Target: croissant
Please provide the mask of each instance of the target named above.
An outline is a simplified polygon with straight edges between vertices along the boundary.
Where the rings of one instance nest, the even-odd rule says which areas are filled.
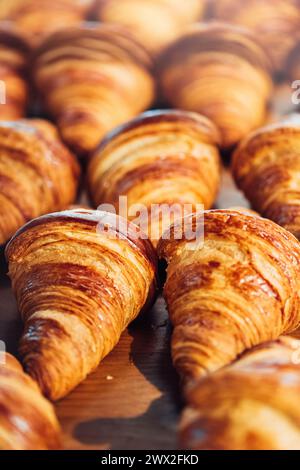
[[[0,21],[11,21],[27,38],[30,43],[35,46],[46,36],[53,32],[63,28],[81,23],[87,13],[93,4],[93,0],[10,0],[0,0]]]
[[[45,106],[55,119],[64,139],[77,154],[84,156],[94,150],[106,132],[118,125],[128,120],[149,106],[154,96],[154,83],[150,72],[151,60],[146,51],[125,32],[117,26],[92,24],[81,27],[67,29],[47,38],[36,53],[34,72],[36,84],[41,93]]]
[[[88,185],[93,203],[97,206],[102,203],[113,205],[120,214],[132,220],[137,216],[136,211],[130,212],[134,207],[141,213],[141,207],[146,208],[145,213],[141,215],[141,227],[156,245],[163,232],[168,228],[174,217],[182,216],[185,207],[189,214],[201,203],[208,209],[214,202],[220,181],[220,160],[217,147],[218,133],[214,125],[206,118],[195,113],[165,110],[147,112],[116,130],[107,137],[91,159],[88,169]],[[127,198],[127,212],[123,213],[119,203],[121,195]],[[155,207],[162,208],[167,206],[174,209],[164,215],[161,210],[154,211]]]
[[[293,233],[296,237],[300,238],[300,194],[298,183],[300,176],[300,119],[297,124],[295,120],[269,125],[258,130],[242,142],[233,155],[232,168],[235,180],[240,189],[242,189],[254,208],[265,217],[269,218]]]
[[[188,405],[184,413],[180,428],[181,448],[197,450],[300,450],[300,411],[299,402],[300,384],[299,363],[300,341],[289,337],[281,337],[279,340],[262,345],[247,353],[238,361],[198,382],[186,395]]]
[[[82,381],[116,345],[123,331],[137,316],[142,309],[150,305],[156,292],[156,254],[150,242],[141,238],[133,225],[113,214],[81,209],[51,214],[31,221],[17,233],[7,246],[6,255],[9,266],[9,273],[25,326],[20,345],[20,352],[26,370],[38,383],[44,394],[52,400],[56,400],[64,396]]]
[[[24,120],[13,122],[0,122],[0,244],[4,244],[23,224],[33,218],[50,211],[63,209],[73,202],[76,196],[79,173],[79,167],[75,158],[61,143],[54,127],[49,122],[41,120]]]
[[[252,130],[262,124],[266,118],[266,107],[272,88],[272,83],[270,75],[271,68],[267,57],[264,51],[249,31],[233,25],[213,23],[195,25],[189,28],[183,36],[169,46],[161,55],[157,62],[157,71],[159,78],[161,93],[169,103],[175,107],[198,112],[210,118],[220,130],[222,135],[222,147],[227,148],[231,147]]]
[[[299,0],[246,0],[213,0],[213,13],[215,18],[245,26],[252,30],[258,36],[272,60],[276,69],[282,71],[286,58],[293,47],[299,34],[300,24],[300,5]]]
[[[26,64],[30,51],[29,47],[23,39],[16,32],[0,25],[0,120],[9,120],[18,119],[24,116],[26,111],[28,96],[28,86],[26,80]]]
[[[24,373],[20,365],[16,359],[9,354],[5,354],[3,362],[0,362],[0,450],[54,450],[61,447],[60,440],[60,429],[52,406],[42,395],[37,385],[28,375]]]
[[[158,247],[159,256],[167,261],[168,265],[164,294],[174,329],[172,341],[172,355],[175,366],[186,384],[220,368],[230,363],[245,350],[264,342],[278,338],[282,334],[295,330],[300,323],[299,297],[300,277],[300,245],[294,236],[271,221],[239,211],[225,210],[217,210],[194,214],[176,222],[171,229],[170,237],[160,240]]]
[[[97,4],[97,15],[99,19],[105,23],[114,23],[122,25],[130,30],[136,37],[147,49],[154,53],[158,52],[169,43],[180,35],[185,26],[198,20],[205,14],[207,0],[168,0],[121,0],[98,0]]]

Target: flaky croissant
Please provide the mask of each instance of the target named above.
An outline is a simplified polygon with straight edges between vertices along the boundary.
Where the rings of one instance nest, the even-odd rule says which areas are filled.
[[[167,0],[121,0],[98,0],[97,5],[97,10],[98,18],[103,22],[119,24],[129,29],[147,49],[155,53],[160,51],[165,46],[180,35],[185,26],[198,20],[204,16],[207,0]]]
[[[0,120],[12,120],[24,117],[27,105],[28,95],[28,87],[26,79],[27,60],[29,55],[30,49],[22,37],[12,30],[7,27],[0,26]]]
[[[289,337],[282,337],[276,341],[265,344],[254,349],[230,366],[219,371],[198,382],[186,395],[188,405],[184,413],[180,429],[181,447],[186,449],[203,450],[300,450],[300,408],[299,404],[300,382],[300,341]]]
[[[116,345],[123,331],[137,316],[143,307],[146,308],[153,300],[156,289],[156,255],[151,243],[138,237],[134,227],[125,220],[112,214],[98,211],[81,210],[67,211],[44,216],[31,222],[21,229],[7,246],[6,255],[9,265],[9,273],[25,325],[25,330],[21,340],[20,351],[26,371],[38,382],[43,393],[52,400],[56,400],[64,396],[83,380]]]
[[[46,121],[40,120],[23,120],[12,122],[0,122],[0,244],[4,244],[24,223],[35,217],[52,211],[64,209],[73,202],[76,196],[79,176],[79,166],[75,158],[60,141],[56,130],[53,125]]]
[[[96,207],[103,203],[112,204],[120,214],[133,220],[139,216],[142,227],[155,245],[162,234],[169,226],[175,217],[182,217],[184,208],[189,213],[193,212],[198,204],[203,204],[207,209],[211,207],[218,191],[220,179],[220,157],[216,146],[219,137],[216,128],[208,119],[195,113],[165,110],[147,112],[115,131],[105,139],[91,160],[88,170],[88,185],[92,199]],[[123,215],[120,205],[120,196],[126,196],[127,211]],[[163,215],[163,205],[174,208],[170,213]],[[162,209],[155,212],[154,205]],[[139,206],[145,209],[145,213],[141,213]]]
[[[293,47],[299,35],[300,25],[300,0],[213,0],[213,9],[215,18],[248,27],[257,35],[271,57],[275,66],[278,71],[282,71],[286,58]]]
[[[298,122],[290,121],[270,125],[260,129],[241,142],[234,154],[232,164],[233,175],[238,186],[242,189],[254,208],[265,217],[269,218],[293,233],[296,237],[300,238],[300,191],[299,187],[300,175],[300,118]]]
[[[60,429],[52,406],[42,395],[37,385],[28,375],[24,373],[20,365],[16,359],[9,354],[5,354],[0,357],[5,360],[0,362],[0,450],[54,450],[61,447],[60,438]]]
[[[151,60],[147,53],[138,43],[133,40],[127,32],[114,25],[99,25],[87,24],[82,27],[67,29],[53,35],[46,40],[37,51],[35,61],[35,82],[41,94],[46,107],[56,120],[65,141],[79,154],[84,156],[96,147],[106,132],[131,118],[149,106],[154,96],[154,82],[149,70],[151,66]]]
[[[300,278],[300,245],[294,236],[271,221],[239,211],[219,210],[191,215],[173,225],[169,239],[161,239],[158,246],[159,255],[168,262],[167,278],[164,290],[171,321],[174,326],[172,342],[172,354],[174,363],[185,383],[202,377],[228,364],[237,358],[243,351],[263,342],[278,338],[282,334],[296,329],[300,322],[299,298]],[[204,230],[204,238],[200,235]]]
[[[266,105],[272,89],[272,82],[270,76],[270,66],[267,56],[250,31],[236,26],[219,23],[196,24],[189,28],[184,35],[168,47],[161,55],[158,61],[158,71],[161,93],[175,107],[198,112],[210,118],[222,132],[222,146],[227,149],[235,144],[252,130],[262,124],[266,117]]]

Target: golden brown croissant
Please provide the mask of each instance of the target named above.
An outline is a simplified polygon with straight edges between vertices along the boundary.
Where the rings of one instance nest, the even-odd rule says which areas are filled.
[[[59,434],[60,430],[52,405],[43,397],[37,385],[28,375],[24,373],[20,365],[16,359],[9,354],[4,354],[4,362],[0,362],[0,450],[53,450],[61,447]]]
[[[283,65],[299,34],[300,26],[300,0],[213,0],[213,9],[215,18],[248,27],[257,35],[266,49],[278,71],[282,71]]]
[[[266,105],[272,89],[269,61],[263,50],[249,31],[232,25],[213,23],[195,25],[189,28],[183,36],[172,44],[163,52],[158,61],[158,72],[160,79],[160,88],[165,98],[175,107],[198,112],[210,118],[220,128],[222,135],[222,146],[226,148],[231,147],[252,130],[264,122],[266,115]]]
[[[97,5],[98,18],[103,22],[119,24],[129,29],[147,49],[155,53],[161,50],[165,46],[180,35],[185,26],[198,20],[204,16],[207,0],[167,0],[121,0],[98,0]]]
[[[73,202],[76,196],[79,173],[79,166],[75,158],[60,141],[56,130],[53,125],[46,121],[40,120],[23,120],[12,122],[0,122],[0,244],[4,243],[26,222],[35,217],[53,211],[63,209]]]
[[[17,119],[24,117],[27,104],[28,94],[28,86],[26,80],[26,63],[28,59],[30,49],[26,43],[18,34],[6,27],[0,25],[0,120],[10,120]]]
[[[199,450],[300,450],[300,408],[299,404],[300,382],[300,341],[289,337],[281,337],[279,340],[262,345],[247,353],[238,361],[198,382],[186,395],[188,406],[184,413],[180,431],[182,448]]]
[[[21,229],[7,246],[6,254],[9,265],[9,273],[25,325],[20,347],[20,351],[26,370],[39,384],[44,394],[54,400],[63,397],[82,381],[116,345],[124,329],[136,318],[140,311],[152,302],[156,289],[156,254],[150,242],[137,237],[136,229],[124,219],[109,213],[97,211],[87,211],[82,209],[57,213],[36,219]]]
[[[258,130],[243,141],[234,153],[232,165],[233,174],[238,187],[242,189],[254,208],[265,217],[269,218],[293,233],[296,237],[300,238],[300,190],[299,186],[300,176],[300,120],[297,122],[289,121],[270,125]]]
[[[33,45],[37,45],[43,38],[53,32],[66,27],[78,24],[83,20],[86,14],[91,7],[93,0],[4,0],[0,0],[0,21],[11,21],[28,39]]]
[[[148,106],[152,101],[154,94],[154,83],[149,71],[151,64],[151,60],[146,51],[125,32],[116,26],[106,25],[95,25],[90,24],[82,27],[67,29],[56,34],[47,39],[37,51],[35,63],[35,80],[38,88],[42,94],[45,105],[56,120],[65,141],[79,154],[85,154],[95,149],[106,132],[133,117]]]
[[[239,211],[219,210],[191,215],[173,225],[170,239],[160,240],[158,247],[159,256],[168,262],[167,277],[164,292],[174,330],[172,341],[172,354],[174,363],[185,382],[204,376],[230,363],[245,350],[266,341],[278,338],[282,334],[296,329],[300,322],[299,298],[300,278],[300,245],[294,236],[271,221]],[[180,240],[177,233],[184,233]],[[200,235],[204,228],[204,240]]]
[[[135,209],[131,215],[130,210],[142,205],[146,212],[140,216],[142,227],[155,245],[162,234],[169,226],[175,217],[182,217],[184,208],[190,213],[196,209],[197,204],[203,204],[207,209],[211,207],[215,199],[220,180],[220,160],[216,145],[219,136],[215,127],[208,119],[195,113],[165,110],[147,112],[115,131],[105,139],[91,160],[88,171],[88,184],[95,207],[104,202],[115,206],[118,212],[132,220],[138,217]],[[154,205],[158,205],[162,209],[165,204],[175,211],[164,215],[160,211],[155,212]],[[127,196],[127,212],[123,214],[119,202],[120,196]]]

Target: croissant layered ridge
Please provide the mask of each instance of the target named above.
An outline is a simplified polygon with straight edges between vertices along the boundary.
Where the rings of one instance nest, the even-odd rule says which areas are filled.
[[[158,59],[157,68],[161,93],[170,104],[175,107],[198,112],[210,118],[220,130],[222,135],[222,147],[229,148],[233,146],[252,130],[263,124],[266,118],[266,107],[272,90],[271,65],[265,52],[251,32],[246,29],[233,25],[212,22],[207,24],[196,24],[189,28],[180,38],[165,49]]]
[[[24,373],[18,361],[11,354],[6,353],[1,356],[0,369],[0,450],[53,450],[61,448],[60,433],[60,429],[52,406],[42,395],[36,383],[28,375]]]
[[[271,219],[291,232],[298,238],[300,237],[300,193],[299,189],[300,173],[300,118],[290,119],[281,123],[269,125],[260,129],[241,142],[233,155],[232,168],[234,178],[239,188],[243,191],[255,210],[264,216]]]
[[[135,228],[124,219],[109,213],[80,209],[51,214],[34,220],[21,229],[7,246],[6,255],[9,265],[9,274],[25,326],[20,345],[20,353],[27,372],[38,382],[43,393],[54,401],[63,397],[82,381],[116,345],[124,329],[135,319],[142,309],[146,309],[153,302],[156,292],[156,254],[150,242],[136,236]]]
[[[112,23],[119,24],[129,29],[144,46],[154,54],[158,53],[164,47],[179,36],[187,25],[201,19],[204,15],[206,8],[207,0],[187,0],[183,2],[179,0],[122,0],[122,2],[115,0],[98,0],[96,8],[98,18],[105,23]]]
[[[164,293],[174,330],[172,340],[172,355],[175,366],[186,384],[220,368],[232,362],[244,351],[261,343],[277,338],[282,334],[295,330],[299,323],[300,246],[296,238],[291,234],[271,221],[239,211],[227,210],[218,210],[191,215],[173,225],[170,240],[161,239],[158,246],[159,256],[167,261],[167,278],[164,289]],[[188,221],[193,231],[188,234],[204,232],[204,238],[195,240],[190,235],[176,240],[176,234]]]
[[[114,131],[102,143],[91,159],[88,170],[88,185],[91,197],[96,208],[103,203],[113,205],[120,213],[120,196],[126,197],[128,216],[133,221],[137,216],[136,210],[129,214],[132,208],[137,208],[140,215],[142,207],[146,209],[144,216],[146,226],[143,228],[155,245],[162,234],[176,217],[181,216],[185,206],[190,214],[200,204],[209,209],[215,200],[220,181],[220,159],[217,145],[219,136],[215,126],[206,118],[195,113],[167,110],[145,112],[134,120]],[[170,213],[163,214],[163,208],[170,208]]]
[[[240,359],[233,364],[198,382],[187,394],[187,407],[184,412],[180,427],[180,446],[185,449],[202,450],[206,449],[213,450],[300,450],[300,418],[299,395],[300,388],[299,361],[300,341],[290,337],[282,337],[277,340],[260,346],[247,353]]]
[[[53,35],[44,41],[36,53],[34,63],[34,75],[37,88],[40,92],[45,107],[55,119],[66,143],[80,156],[86,156],[95,149],[106,132],[134,117],[150,105],[154,97],[154,81],[150,71],[153,66],[150,57],[144,48],[130,36],[127,31],[115,25],[111,25],[87,23],[80,27],[68,28]]]
[[[29,220],[48,212],[64,209],[75,200],[79,176],[79,166],[75,158],[60,141],[56,130],[52,124],[43,120],[21,120],[10,122],[0,122],[0,244],[4,244],[16,231],[20,227]]]
[[[5,120],[12,120],[24,117],[26,110],[28,98],[27,69],[27,63],[30,52],[29,46],[23,38],[12,28],[5,27],[1,24],[0,29],[0,80],[0,121]]]

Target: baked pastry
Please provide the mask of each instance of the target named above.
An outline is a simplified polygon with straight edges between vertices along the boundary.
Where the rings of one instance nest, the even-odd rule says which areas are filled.
[[[113,214],[103,212],[80,209],[47,215],[30,222],[15,235],[6,248],[6,255],[9,266],[9,273],[25,326],[20,345],[20,353],[27,372],[38,382],[43,393],[53,401],[63,397],[82,381],[116,345],[124,329],[135,319],[142,309],[150,305],[156,293],[156,254],[150,242],[139,237],[133,225]]]
[[[52,406],[42,395],[37,385],[28,375],[24,373],[19,363],[14,357],[9,354],[2,355],[3,361],[0,362],[0,450],[53,450],[61,448],[60,437],[60,429]]]
[[[104,140],[91,159],[88,170],[88,185],[93,202],[96,207],[103,203],[113,205],[120,214],[132,220],[139,218],[140,226],[148,235],[155,245],[164,231],[169,227],[175,217],[183,217],[184,211],[191,214],[201,203],[207,209],[211,207],[215,199],[220,184],[220,160],[217,146],[219,136],[215,126],[206,118],[195,113],[165,110],[147,112],[116,130]],[[126,206],[122,206],[121,196],[126,197]],[[172,209],[164,214],[163,207]]]
[[[129,29],[146,48],[154,53],[158,52],[169,43],[180,35],[187,25],[201,19],[204,15],[206,8],[207,0],[167,0],[121,0],[98,0],[96,10],[97,16],[102,22],[119,24]]]
[[[81,27],[67,29],[53,35],[47,39],[36,52],[34,71],[36,85],[41,94],[45,106],[55,119],[65,141],[79,156],[85,156],[96,147],[107,131],[131,118],[149,106],[154,96],[154,82],[150,72],[151,60],[146,51],[125,32],[116,25],[102,25],[89,23]]]
[[[9,120],[18,119],[25,116],[28,97],[28,86],[26,80],[26,75],[27,62],[30,50],[29,46],[25,42],[22,37],[11,29],[2,25],[0,28],[0,120]]]
[[[299,0],[219,0],[213,0],[213,8],[215,18],[248,27],[257,35],[271,57],[275,67],[278,71],[282,71],[287,57],[299,36],[300,24],[300,4]]]
[[[53,32],[63,28],[81,23],[87,13],[95,0],[10,0],[0,0],[0,21],[10,21],[25,35],[32,45],[36,45],[46,36]]]
[[[188,405],[184,413],[180,430],[182,449],[203,450],[300,450],[300,409],[299,402],[300,384],[299,363],[300,341],[289,337],[282,337],[276,341],[264,344],[247,353],[238,361],[198,382],[187,394]]]
[[[300,175],[300,121],[298,117],[298,123],[294,120],[269,125],[258,130],[243,141],[234,153],[232,165],[232,169],[235,180],[240,189],[242,189],[254,208],[263,216],[269,218],[293,233],[296,237],[300,238],[300,191],[299,187]]]
[[[0,122],[0,245],[5,243],[24,223],[35,217],[51,211],[64,209],[75,200],[79,176],[79,166],[75,158],[60,141],[56,130],[53,125],[46,121],[40,120],[22,120],[13,122]]]
[[[171,229],[171,237],[160,241],[158,247],[159,256],[167,261],[167,278],[164,290],[171,321],[174,326],[172,341],[172,353],[174,364],[185,383],[198,379],[232,362],[244,351],[261,343],[278,338],[282,334],[295,330],[300,322],[299,298],[300,276],[300,245],[294,236],[271,221],[239,211],[217,210],[191,215],[175,223]],[[179,240],[178,233],[182,234]]]
[[[271,69],[269,61],[264,51],[250,31],[236,26],[219,23],[210,23],[206,24],[197,24],[189,28],[182,37],[173,43],[161,54],[157,65],[161,91],[166,100],[175,107],[198,112],[210,118],[222,132],[222,147],[227,148],[231,147],[244,137],[253,129],[263,124],[266,117],[266,107],[272,88],[272,82],[270,76]]]

